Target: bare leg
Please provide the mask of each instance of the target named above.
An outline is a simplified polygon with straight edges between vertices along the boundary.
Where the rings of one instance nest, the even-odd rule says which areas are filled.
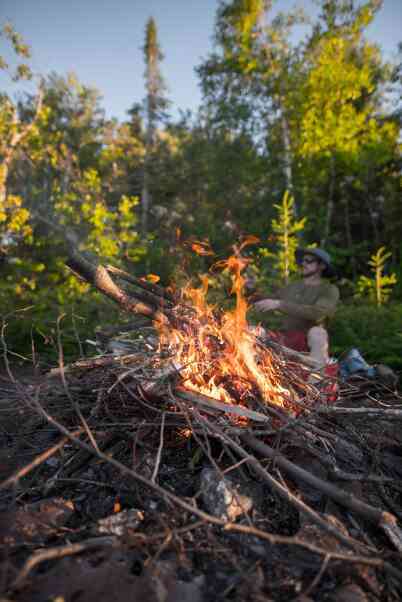
[[[310,352],[310,356],[317,361],[320,367],[324,367],[328,363],[329,359],[328,342],[328,334],[325,328],[321,326],[314,326],[308,331],[307,336],[308,344]]]

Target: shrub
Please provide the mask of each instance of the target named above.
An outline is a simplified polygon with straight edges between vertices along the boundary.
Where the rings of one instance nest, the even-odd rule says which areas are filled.
[[[384,363],[396,370],[402,371],[402,303],[390,303],[386,306],[377,307],[364,302],[355,302],[350,304],[340,305],[336,315],[330,326],[331,353],[338,357],[352,347],[358,347],[367,361],[371,363]]]

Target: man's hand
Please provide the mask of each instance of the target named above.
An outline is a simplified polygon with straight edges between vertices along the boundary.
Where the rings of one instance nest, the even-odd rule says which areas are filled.
[[[279,299],[272,299],[268,298],[257,302],[253,305],[254,308],[259,311],[269,311],[276,310],[280,308],[281,302]]]

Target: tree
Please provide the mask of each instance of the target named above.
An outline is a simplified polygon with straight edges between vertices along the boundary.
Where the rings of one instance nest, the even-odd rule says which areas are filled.
[[[316,165],[321,164],[326,185],[321,241],[325,246],[330,237],[335,205],[341,201],[344,194],[342,187],[346,178],[359,177],[363,166],[373,162],[375,147],[382,147],[382,159],[379,153],[370,169],[387,161],[395,145],[397,130],[394,125],[378,118],[380,107],[379,87],[386,74],[378,50],[363,38],[364,31],[373,19],[379,3],[371,0],[353,9],[353,3],[333,2],[323,2],[321,18],[324,26],[316,28],[310,41],[306,61],[308,68],[299,95],[300,115],[295,150],[300,161],[306,164],[310,161]]]
[[[7,183],[7,199],[16,197],[30,235],[14,236],[12,245],[8,245],[7,261],[3,267],[3,277],[0,289],[0,299],[4,314],[16,307],[34,305],[35,324],[40,324],[41,330],[62,311],[70,312],[72,306],[81,307],[83,315],[97,315],[88,298],[83,298],[88,287],[65,270],[63,233],[66,229],[74,232],[80,252],[94,254],[117,264],[138,262],[144,255],[136,225],[138,199],[123,181],[136,165],[139,172],[143,154],[143,146],[140,140],[137,145],[127,126],[117,130],[117,135],[106,136],[111,132],[104,120],[97,91],[83,85],[74,77],[63,78],[53,74],[42,82],[42,107],[15,153],[9,171]],[[34,96],[24,96],[17,106],[20,122],[31,124],[36,105]],[[12,121],[4,126],[4,141],[13,135]],[[51,236],[49,236],[49,223],[55,223],[57,227],[50,226]],[[11,224],[7,222],[8,233],[12,232]]]
[[[380,6],[380,1],[322,0],[320,16],[302,42],[292,46],[290,32],[295,24],[304,22],[304,16],[298,13],[280,14],[268,22],[270,2],[239,0],[226,0],[218,9],[215,33],[217,49],[199,68],[206,109],[216,131],[250,132],[259,156],[266,160],[265,195],[262,188],[257,202],[266,204],[265,210],[269,215],[273,205],[287,188],[295,198],[295,210],[309,216],[309,237],[338,248],[347,247],[352,249],[351,265],[356,272],[357,266],[354,249],[362,240],[372,238],[381,245],[386,212],[398,213],[397,203],[388,201],[391,189],[393,198],[397,199],[398,147],[399,120],[397,112],[392,113],[385,105],[386,89],[393,77],[397,82],[398,72],[393,75],[388,65],[383,63],[379,50],[365,39],[365,32]]]
[[[363,275],[360,276],[356,286],[356,296],[361,297],[367,296],[370,301],[375,302],[378,308],[387,301],[392,291],[392,287],[397,283],[397,278],[395,272],[388,275],[384,274],[387,260],[391,257],[391,253],[386,251],[386,247],[380,247],[371,257],[369,261],[370,271],[375,275],[371,278]]]
[[[142,193],[141,198],[141,219],[142,231],[145,236],[148,230],[148,222],[149,214],[152,203],[149,176],[149,171],[155,140],[156,130],[158,122],[165,114],[168,103],[164,96],[165,86],[160,70],[160,62],[164,59],[159,45],[155,20],[151,17],[146,24],[145,41],[143,48],[146,68],[145,72],[146,92],[145,104],[146,122],[146,137]]]
[[[295,195],[292,137],[291,127],[295,108],[291,92],[297,88],[301,62],[299,48],[290,44],[290,33],[293,27],[304,20],[303,14],[297,11],[287,14],[281,13],[265,25],[273,3],[268,0],[233,0],[229,2],[221,2],[217,15],[215,37],[218,51],[211,55],[199,68],[205,101],[216,122],[235,131],[249,132],[259,145],[260,152],[265,151],[268,171],[275,171],[275,189],[281,179],[281,193],[287,189]],[[295,212],[298,209],[295,200]]]
[[[274,206],[277,211],[277,218],[272,220],[271,226],[276,242],[276,252],[269,251],[268,249],[261,249],[260,252],[263,257],[271,257],[274,261],[274,267],[279,275],[281,281],[281,285],[288,284],[290,276],[295,273],[298,269],[295,256],[295,252],[299,244],[298,236],[305,229],[306,218],[296,220],[294,213],[294,198],[286,191],[280,205],[275,204]]]
[[[7,254],[10,247],[19,236],[30,236],[31,230],[29,223],[29,211],[23,206],[21,196],[9,193],[8,186],[11,167],[18,154],[25,144],[40,117],[42,109],[43,91],[39,88],[33,112],[26,118],[20,114],[18,107],[7,94],[0,94],[0,233],[2,252]],[[0,69],[9,75],[13,81],[28,80],[32,78],[31,70],[25,61],[30,58],[30,49],[10,24],[6,24],[0,31],[0,37],[6,38],[12,45],[16,58],[25,60],[13,71],[0,55]]]

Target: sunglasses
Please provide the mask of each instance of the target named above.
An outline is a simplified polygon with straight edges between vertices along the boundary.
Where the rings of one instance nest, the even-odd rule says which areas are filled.
[[[317,263],[318,260],[314,258],[310,258],[304,257],[302,260],[301,264],[305,264],[309,265],[315,263]]]

